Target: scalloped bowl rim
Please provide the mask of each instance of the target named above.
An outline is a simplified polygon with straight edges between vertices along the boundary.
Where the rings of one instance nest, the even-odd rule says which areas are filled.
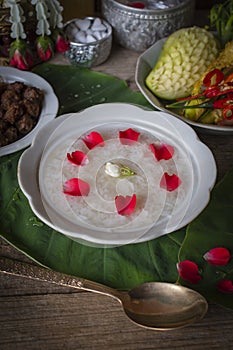
[[[147,118],[149,124],[161,125],[162,129],[169,127],[177,129],[183,136],[184,142],[191,157],[193,169],[195,174],[195,183],[193,187],[192,194],[191,203],[188,208],[187,213],[181,223],[174,229],[179,229],[187,224],[197,216],[209,202],[210,192],[215,183],[217,174],[215,160],[209,148],[199,140],[194,130],[186,124],[166,113],[158,111],[149,111],[135,105],[123,103],[106,103],[90,107],[80,112],[61,116],[52,121],[37,134],[31,146],[22,155],[18,164],[18,179],[21,189],[28,199],[33,212],[46,224],[56,230],[75,240],[89,244],[113,246],[121,245],[130,243],[127,238],[123,236],[113,240],[109,234],[107,237],[102,238],[98,236],[98,230],[92,233],[87,230],[82,230],[85,232],[72,232],[57,226],[56,224],[52,223],[45,209],[40,196],[40,191],[38,181],[38,170],[40,166],[40,160],[47,140],[52,133],[57,130],[62,123],[66,123],[74,116],[81,118],[84,114],[84,120],[87,119],[85,113],[89,116],[89,122],[91,126],[94,122],[100,122],[104,120],[109,122],[109,118],[103,118],[99,121],[99,117],[105,113],[110,114],[114,110],[120,117],[123,110],[127,115],[131,114],[131,123],[136,114],[137,116],[135,123],[136,126],[144,124],[145,118],[140,121],[142,115]],[[147,241],[158,236],[153,230],[131,243]],[[119,118],[119,122],[124,121],[124,116]],[[170,233],[165,231],[163,234]]]

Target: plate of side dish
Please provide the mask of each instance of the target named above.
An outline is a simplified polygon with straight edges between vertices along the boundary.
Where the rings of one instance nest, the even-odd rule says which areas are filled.
[[[162,100],[154,95],[146,85],[146,78],[153,68],[158,60],[160,54],[164,44],[167,38],[163,38],[157,42],[139,56],[136,67],[135,76],[135,80],[138,87],[141,92],[152,106],[161,111],[168,113],[173,116],[181,120],[190,125],[196,129],[205,131],[209,133],[220,134],[233,134],[233,126],[226,126],[211,124],[206,124],[190,120],[175,112],[171,109],[166,108],[165,106],[167,102]],[[169,101],[170,104],[173,101]]]
[[[59,105],[58,100],[51,86],[46,80],[34,73],[26,71],[22,71],[18,69],[10,67],[0,67],[0,82],[1,104],[0,133],[1,135],[0,156],[10,154],[25,148],[30,145],[33,139],[39,130],[53,119],[56,117]]]

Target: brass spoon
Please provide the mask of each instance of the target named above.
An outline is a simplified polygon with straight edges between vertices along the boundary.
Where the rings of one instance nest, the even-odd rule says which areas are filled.
[[[3,257],[0,257],[0,272],[17,276],[19,276],[46,282],[50,282],[59,285],[102,294],[115,298],[121,303],[127,316],[138,325],[152,329],[163,330],[173,329],[185,326],[201,319],[207,311],[208,307],[207,301],[197,292],[188,288],[170,283],[158,282],[153,282],[145,283],[127,292],[123,292],[88,280],[53,271],[48,269],[27,263],[14,260]]]

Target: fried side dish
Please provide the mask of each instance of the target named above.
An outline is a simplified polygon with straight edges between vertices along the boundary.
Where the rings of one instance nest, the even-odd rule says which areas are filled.
[[[43,91],[38,88],[27,85],[25,83],[16,81],[17,82],[11,83],[0,82],[0,99],[1,103],[0,110],[0,148],[14,142],[23,137],[27,134],[33,129],[37,122],[40,115],[43,103],[44,96]]]

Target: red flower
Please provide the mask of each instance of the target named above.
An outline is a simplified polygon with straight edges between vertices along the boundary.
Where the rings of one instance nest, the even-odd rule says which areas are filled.
[[[99,133],[94,131],[84,137],[83,140],[86,145],[89,149],[91,149],[97,146],[104,146],[104,141],[102,137]]]
[[[39,57],[42,61],[46,61],[50,59],[53,55],[53,44],[52,40],[48,37],[40,36],[37,40],[37,46],[36,44],[37,52],[37,53]]]
[[[119,136],[121,144],[126,145],[131,145],[137,142],[138,138],[140,134],[141,133],[134,130],[131,128],[128,129],[123,131],[119,131]]]
[[[128,216],[132,214],[135,208],[136,204],[136,195],[134,194],[131,196],[127,196],[125,197],[121,195],[115,197],[115,203],[117,210],[118,214],[124,216]]]
[[[90,191],[90,187],[88,183],[78,178],[72,178],[64,183],[63,186],[63,193],[73,196],[88,196],[88,195]]]
[[[209,263],[213,265],[225,265],[229,262],[230,258],[230,253],[228,249],[220,247],[218,247],[210,250],[206,253],[204,254],[203,258]]]
[[[150,147],[156,159],[159,161],[163,159],[166,160],[168,160],[173,157],[174,152],[174,148],[170,145],[161,143],[156,143],[158,144],[150,144]]]
[[[82,166],[87,165],[89,161],[87,155],[84,153],[80,151],[74,151],[76,152],[68,153],[67,154],[67,159],[72,163],[76,165],[80,165]]]
[[[217,285],[217,290],[223,293],[229,294],[233,293],[233,284],[231,280],[224,280],[220,281]]]
[[[56,52],[62,53],[70,49],[69,41],[65,39],[63,35],[61,33],[57,33],[55,37],[55,48]]]
[[[160,183],[160,187],[170,192],[174,191],[175,190],[180,186],[181,182],[180,178],[175,174],[170,175],[166,172],[165,172],[162,177]]]
[[[34,63],[32,55],[26,44],[21,40],[16,40],[11,44],[10,51],[10,65],[19,69],[24,70],[29,70]]]
[[[202,278],[199,274],[198,268],[197,264],[189,260],[185,260],[183,261],[178,263],[177,266],[178,272],[180,277],[189,282],[193,284],[197,284]]]

